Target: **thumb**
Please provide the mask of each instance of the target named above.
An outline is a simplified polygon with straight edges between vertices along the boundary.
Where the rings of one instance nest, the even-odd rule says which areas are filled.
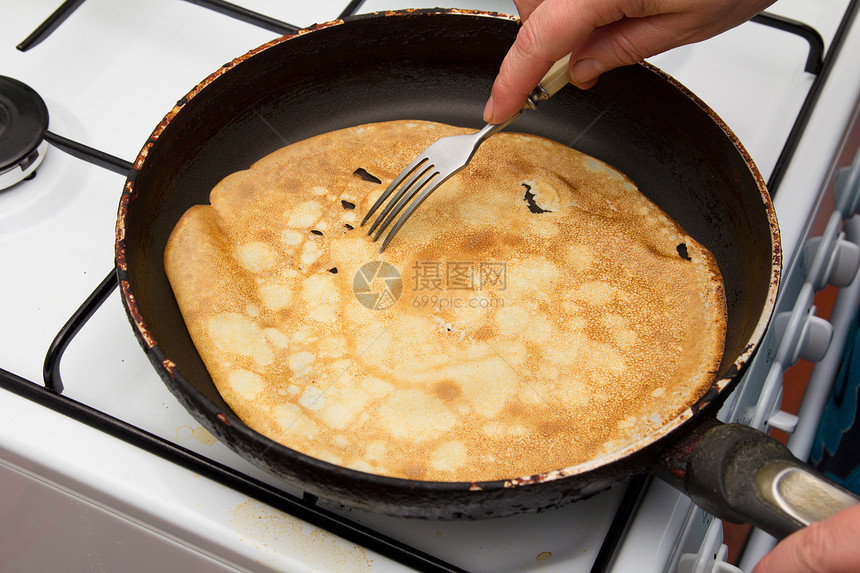
[[[807,527],[796,532],[783,540],[755,566],[754,573],[856,573],[860,568],[860,503],[840,512],[824,521],[814,523]]]

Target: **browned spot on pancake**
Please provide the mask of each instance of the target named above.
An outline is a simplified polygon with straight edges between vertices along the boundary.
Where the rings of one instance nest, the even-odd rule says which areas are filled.
[[[487,249],[492,245],[496,243],[499,234],[495,233],[491,230],[476,232],[467,232],[459,241],[459,250],[465,254],[470,253],[470,254],[479,253]]]
[[[433,387],[433,391],[436,396],[442,399],[450,402],[456,400],[462,396],[463,392],[459,384],[453,381],[447,379],[436,383]]]
[[[531,371],[537,370],[545,359],[541,346],[537,343],[529,340],[525,340],[524,345],[526,352],[526,368]]]
[[[258,319],[258,323],[261,328],[273,328],[278,326],[280,322],[277,318],[269,314],[264,314]]]
[[[287,308],[276,313],[267,321],[266,326],[272,326],[276,324],[282,324],[286,322],[289,322],[293,312],[291,308]]]
[[[413,464],[407,464],[402,467],[403,476],[408,479],[420,480],[424,478],[427,472],[425,467],[421,465]]]
[[[473,338],[477,341],[483,341],[492,339],[496,335],[497,331],[496,327],[489,323],[484,323],[473,331],[472,334]]]
[[[526,248],[528,244],[528,240],[524,237],[516,234],[506,234],[501,237],[501,240],[505,247],[516,249]]]
[[[275,230],[267,229],[260,229],[256,234],[256,239],[262,242],[269,243],[274,243],[276,240],[276,234]]]
[[[561,419],[556,416],[549,415],[545,419],[537,421],[536,425],[538,429],[538,434],[546,440],[547,438],[552,439],[557,436],[569,434],[573,425],[573,421]],[[592,438],[595,434],[595,428],[584,426],[580,426],[580,431],[587,434]]]
[[[512,418],[522,418],[528,416],[532,410],[530,408],[518,401],[510,401],[505,407],[505,411],[506,415]]]

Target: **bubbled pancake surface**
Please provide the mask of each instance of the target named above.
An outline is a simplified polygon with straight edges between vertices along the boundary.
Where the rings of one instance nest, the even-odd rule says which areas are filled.
[[[246,425],[291,448],[337,465],[381,475],[435,481],[480,481],[512,478],[577,466],[631,445],[678,416],[707,390],[722,357],[727,315],[721,278],[713,256],[637,190],[631,181],[612,167],[563,145],[531,135],[501,132],[484,143],[468,166],[425,201],[382,254],[358,223],[398,171],[438,138],[468,130],[430,122],[396,121],[352,127],[292,144],[225,178],[211,191],[210,204],[192,207],[177,224],[165,251],[166,270],[190,334],[221,395]]]

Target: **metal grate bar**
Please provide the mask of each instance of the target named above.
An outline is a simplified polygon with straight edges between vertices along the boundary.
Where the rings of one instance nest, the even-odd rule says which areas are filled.
[[[46,130],[43,134],[44,139],[62,151],[72,156],[97,166],[114,172],[120,175],[127,176],[134,164],[101,151],[58,135]]]
[[[39,44],[46,38],[70,16],[85,0],[66,0],[33,32],[23,41],[15,47],[20,51],[26,51]]]
[[[814,74],[819,74],[823,66],[824,46],[824,42],[820,34],[813,28],[807,24],[795,20],[772,14],[766,12],[762,12],[751,19],[751,21],[757,23],[788,32],[799,36],[805,39],[809,45],[809,51],[804,71]]]
[[[118,285],[118,279],[114,269],[107,276],[65,324],[52,342],[47,353],[43,366],[43,375],[45,387],[49,390],[58,394],[62,392],[64,388],[60,372],[60,362],[63,354],[71,341],[80,330],[105,301]]]
[[[339,18],[344,18],[356,14],[363,4],[364,4],[365,0],[351,0],[339,16]]]
[[[191,3],[257,26],[281,35],[293,34],[299,29],[298,27],[230,3],[223,0],[185,0]],[[85,0],[65,0],[44,22],[16,47],[19,51],[27,51],[42,42],[68,18]],[[356,9],[362,4],[364,0],[354,0],[348,5],[347,10]]]
[[[292,25],[222,0],[185,0],[189,3],[200,6],[231,17],[244,22],[252,24],[281,35],[286,35],[295,33],[299,28]]]
[[[829,48],[824,56],[820,72],[816,76],[789,134],[768,181],[767,186],[771,196],[775,196],[794,154],[814,109],[823,87],[829,76],[835,60],[839,54],[847,32],[853,22],[860,7],[860,0],[851,0],[846,10]]]

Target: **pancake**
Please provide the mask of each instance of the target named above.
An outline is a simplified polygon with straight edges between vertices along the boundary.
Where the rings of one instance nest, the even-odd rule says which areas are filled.
[[[397,121],[355,126],[292,144],[225,178],[211,192],[209,205],[193,206],[176,225],[165,252],[166,271],[192,339],[224,400],[249,427],[290,448],[343,467],[385,476],[436,481],[479,481],[516,478],[576,466],[632,445],[682,413],[709,389],[723,352],[727,316],[722,281],[715,258],[647,198],[620,171],[568,147],[530,134],[500,133],[483,143],[469,166],[444,184],[418,209],[382,254],[358,223],[400,169],[440,137],[469,131],[431,122]]]

